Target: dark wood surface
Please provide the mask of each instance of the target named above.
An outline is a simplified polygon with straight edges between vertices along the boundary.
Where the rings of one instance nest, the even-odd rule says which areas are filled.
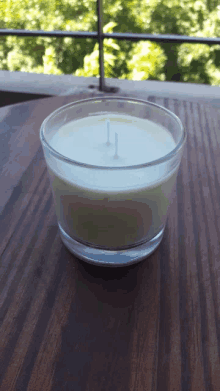
[[[80,261],[70,254],[60,240],[48,177],[39,137],[39,128],[44,118],[55,109],[62,105],[87,95],[43,99],[0,109],[0,160],[1,164],[0,197],[0,391],[45,391],[120,391],[220,391],[220,385],[220,126],[220,111],[204,103],[149,97],[151,101],[164,106],[173,111],[180,117],[189,134],[177,180],[176,196],[170,208],[164,238],[156,252],[140,263],[129,267],[112,269],[93,266]]]
[[[20,92],[6,91],[0,90],[0,107],[5,107],[3,106],[11,105],[17,103],[33,100],[51,97],[52,95],[39,94],[25,93]]]

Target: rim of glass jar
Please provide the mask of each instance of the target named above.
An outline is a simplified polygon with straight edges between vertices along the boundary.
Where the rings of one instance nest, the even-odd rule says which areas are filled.
[[[179,117],[169,110],[161,106],[154,103],[138,99],[133,98],[105,96],[106,97],[100,97],[95,97],[79,100],[62,106],[54,111],[48,116],[46,117],[41,126],[40,131],[40,136],[42,143],[46,144],[47,147],[54,156],[60,160],[64,161],[70,164],[92,169],[113,170],[125,170],[136,169],[153,166],[164,162],[170,159],[175,156],[182,147],[186,139],[186,132]],[[174,149],[170,152],[161,158],[154,160],[150,162],[129,166],[99,166],[86,163],[79,162],[72,159],[66,157],[58,152],[53,148],[50,145],[47,141],[44,135],[44,131],[46,126],[50,119],[68,108],[72,106],[76,106],[83,103],[94,101],[98,101],[99,100],[101,101],[106,100],[117,100],[122,101],[136,102],[155,107],[165,112],[173,118],[177,122],[180,127],[182,133],[182,137]]]

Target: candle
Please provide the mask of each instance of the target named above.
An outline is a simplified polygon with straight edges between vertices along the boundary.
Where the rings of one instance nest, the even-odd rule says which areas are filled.
[[[56,210],[60,224],[70,236],[93,245],[102,246],[111,249],[129,246],[144,239],[149,240],[159,232],[165,221],[169,200],[175,182],[177,167],[167,176],[163,167],[157,167],[151,170],[146,178],[143,168],[137,173],[114,171],[110,177],[104,172],[91,170],[84,176],[80,168],[69,166],[67,170],[66,163],[55,164],[49,163],[50,172],[55,201]],[[61,127],[50,140],[50,145],[60,154],[81,163],[107,167],[123,167],[136,165],[158,159],[167,154],[175,148],[175,142],[171,134],[163,127],[148,120],[135,119],[130,116],[109,114],[90,117],[70,122]],[[110,126],[106,127],[106,121],[110,122]]]
[[[137,119],[127,115],[106,114],[102,115],[93,116],[70,122],[62,126],[53,136],[50,141],[51,146],[59,153],[75,161],[92,165],[109,167],[116,166],[124,167],[147,163],[158,159],[171,152],[176,145],[172,135],[163,127],[145,119]],[[117,160],[114,159],[116,151],[115,144],[120,144],[119,153]]]
[[[171,201],[181,157],[185,136],[179,120],[175,115],[154,104],[130,99],[106,97],[108,98],[94,98],[68,105],[52,113],[43,123],[41,129],[41,139],[50,176],[59,228],[62,240],[72,253],[89,262],[101,264],[122,265],[135,262],[145,257],[154,251],[161,241],[165,226],[168,207]]]

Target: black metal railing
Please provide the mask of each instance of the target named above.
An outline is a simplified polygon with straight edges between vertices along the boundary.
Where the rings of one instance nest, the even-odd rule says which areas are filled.
[[[98,21],[97,32],[86,32],[80,31],[76,32],[62,31],[51,31],[33,30],[35,31],[26,30],[0,29],[0,35],[29,36],[61,37],[82,38],[92,38],[98,40],[99,46],[99,90],[109,92],[116,92],[118,88],[106,86],[105,82],[104,71],[104,61],[103,40],[106,38],[111,38],[119,40],[126,40],[135,41],[146,40],[158,42],[169,43],[199,43],[203,44],[212,45],[216,44],[220,45],[220,38],[195,37],[178,35],[145,34],[131,33],[103,33],[103,19],[102,0],[97,0],[97,15]]]

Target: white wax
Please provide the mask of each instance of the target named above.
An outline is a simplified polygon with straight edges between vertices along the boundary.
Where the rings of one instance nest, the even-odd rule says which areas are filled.
[[[110,114],[106,115],[92,116],[75,121],[70,122],[62,126],[54,135],[50,141],[50,145],[59,153],[73,160],[86,164],[109,167],[116,166],[128,166],[142,164],[156,160],[169,153],[175,146],[174,140],[170,132],[163,127],[148,120],[135,118],[135,117],[123,115]],[[115,158],[115,134],[118,134],[118,150],[117,152],[118,158]]]
[[[131,170],[124,167],[151,162],[164,156],[175,148],[175,141],[169,132],[163,127],[148,120],[137,119],[130,116],[111,114],[112,115],[93,116],[68,123],[62,126],[53,135],[50,140],[50,145],[59,153],[73,160],[86,164],[106,167],[105,170],[72,165],[56,158],[50,154],[45,153],[50,174],[58,220],[63,229],[72,237],[91,245],[107,247],[112,249],[124,246],[133,245],[144,240],[149,240],[153,237],[164,227],[167,211],[175,183],[178,167],[177,163],[171,172],[167,167],[167,163],[145,168]],[[118,149],[114,144],[118,133]],[[108,168],[108,167],[122,167],[118,170]],[[110,120],[109,133],[107,121]],[[115,157],[117,148],[117,157]]]

